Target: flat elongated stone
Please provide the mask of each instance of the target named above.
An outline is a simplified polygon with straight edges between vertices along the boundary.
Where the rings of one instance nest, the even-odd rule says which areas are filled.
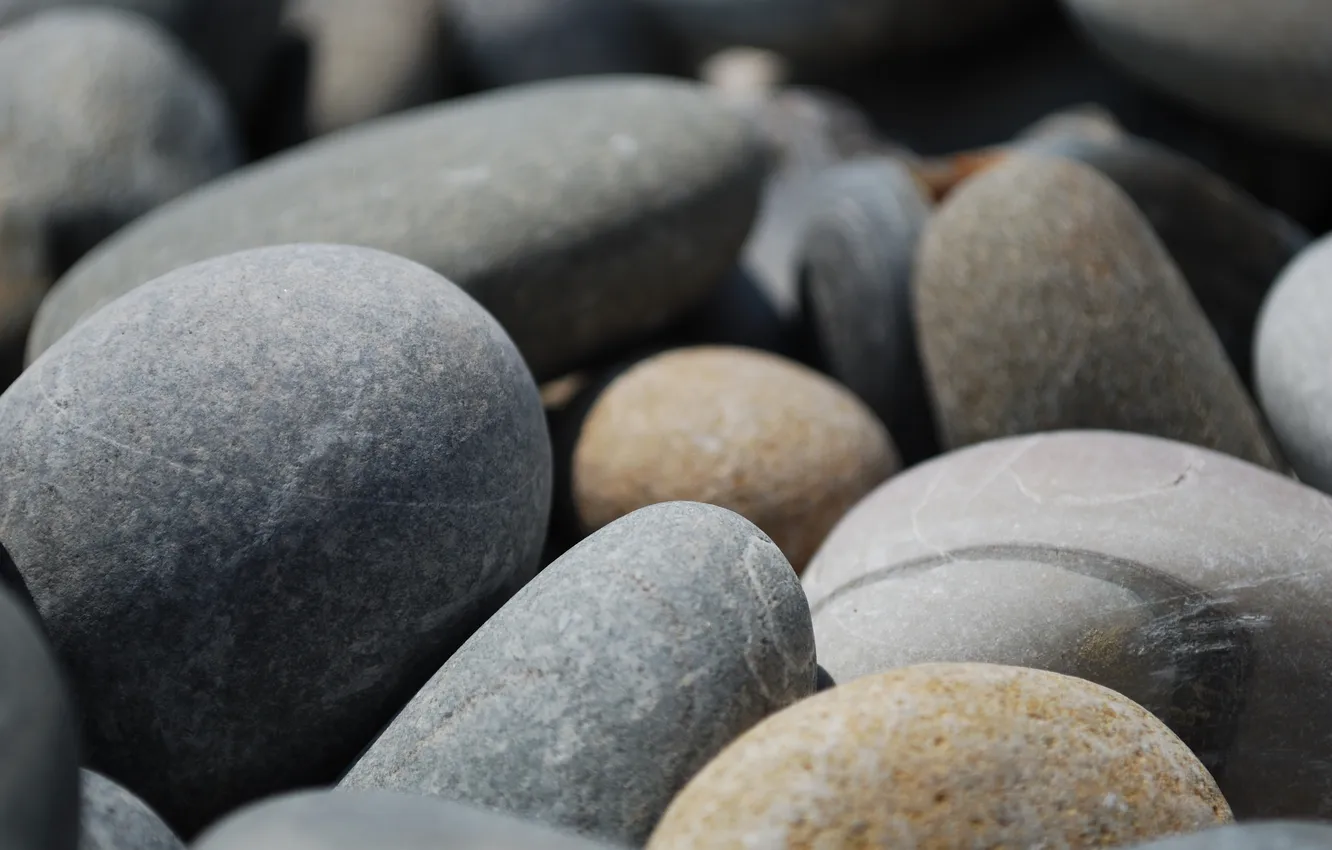
[[[1079,676],[1119,691],[1159,716],[1200,756],[1241,818],[1328,816],[1332,787],[1332,723],[1323,709],[1332,678],[1324,659],[1332,649],[1332,636],[1323,625],[1332,611],[1332,545],[1323,538],[1332,502],[1312,489],[1216,452],[1145,436],[1099,432],[1066,432],[995,441],[939,458],[886,483],[850,512],[829,537],[803,577],[814,615],[820,661],[839,683],[906,665],[939,661],[971,661],[1028,666]]]
[[[109,779],[93,771],[85,769],[81,772],[81,809],[80,813],[81,833],[78,846],[79,850],[184,850],[184,845],[152,809],[130,792]]]
[[[1136,850],[1325,850],[1332,845],[1332,825],[1325,823],[1297,821],[1271,821],[1234,824],[1185,835],[1175,836],[1138,845]]]
[[[493,595],[536,570],[550,499],[550,449],[536,386],[513,345],[496,322],[456,287],[424,267],[378,251],[344,246],[297,245],[243,252],[183,268],[136,290],[90,319],[36,361],[0,400],[0,532],[30,588],[78,694],[90,764],[131,787],[185,835],[244,802],[281,790],[333,781],[490,609]]]
[[[779,713],[742,736],[697,775],[671,805],[648,844],[649,850],[745,850],[756,847],[1107,847],[1227,822],[1231,813],[1211,777],[1178,738],[1148,712],[1119,694],[1080,679],[1024,668],[974,664],[928,664],[896,670],[840,686]]]
[[[566,827],[590,836],[639,847],[677,790],[722,747],[759,720],[814,692],[816,670],[806,604],[793,571],[774,544],[748,521],[719,507],[671,502],[642,509],[602,529],[549,566],[471,638],[406,707],[341,782],[342,787],[391,789],[438,795]]]
[[[454,280],[501,321],[539,379],[559,376],[599,350],[661,327],[707,294],[733,265],[755,210],[762,170],[756,142],[745,126],[697,85],[660,79],[607,77],[518,87],[396,116],[297,148],[171,203],[106,243],[60,281],[39,313],[28,348],[33,358],[94,309],[159,274],[190,262],[250,247],[303,241],[340,242],[378,248],[416,260]]]

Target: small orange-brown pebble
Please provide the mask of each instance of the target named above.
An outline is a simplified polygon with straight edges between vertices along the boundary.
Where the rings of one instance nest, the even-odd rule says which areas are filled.
[[[669,351],[645,360],[615,379],[596,401],[583,426],[574,452],[572,482],[579,522],[590,533],[642,507],[665,501],[697,501],[727,508],[750,520],[773,539],[797,571],[802,570],[835,522],[863,496],[900,468],[897,452],[885,427],[853,393],[814,371],[776,355],[738,347],[707,346]]]
[[[1209,773],[1166,726],[1127,697],[1081,679],[1031,669],[981,664],[926,664],[859,679],[803,701],[767,719],[736,740],[697,775],[672,802],[648,843],[648,850],[780,850],[1011,848],[1110,848],[1227,823],[1232,813]]]

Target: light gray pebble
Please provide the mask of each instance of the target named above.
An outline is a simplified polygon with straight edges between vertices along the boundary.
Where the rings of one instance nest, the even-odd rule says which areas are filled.
[[[1135,846],[1135,850],[1327,850],[1332,847],[1332,824],[1312,821],[1267,821],[1235,824],[1188,834],[1174,836]]]
[[[184,850],[184,845],[152,809],[126,789],[95,771],[83,769],[81,773],[81,798],[79,850]]]

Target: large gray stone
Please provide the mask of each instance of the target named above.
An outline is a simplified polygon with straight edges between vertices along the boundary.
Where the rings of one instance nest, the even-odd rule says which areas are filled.
[[[81,773],[81,798],[79,850],[184,850],[183,843],[150,807],[130,792],[109,779],[94,771],[83,769]]]
[[[735,737],[770,714],[814,692],[816,671],[807,607],[794,573],[775,545],[752,524],[727,510],[686,501],[646,507],[602,529],[549,566],[470,639],[419,693],[344,778],[342,787],[392,789],[439,795],[566,827],[591,836],[640,847],[675,793],[700,768]]]
[[[1269,821],[1237,824],[1161,839],[1136,846],[1136,850],[1325,850],[1332,847],[1332,824],[1309,821]]]
[[[335,790],[292,794],[251,805],[209,829],[193,846],[194,850],[444,850],[612,850],[612,846],[492,812],[434,798],[383,791]]]
[[[0,587],[0,754],[0,846],[8,850],[75,850],[78,840],[79,777],[76,721],[63,680],[32,613],[9,593],[7,588]]]
[[[1325,625],[1332,614],[1332,542],[1326,536],[1332,501],[1310,488],[1222,454],[1172,441],[1123,433],[1065,432],[996,441],[941,457],[889,481],[854,508],[830,535],[804,575],[821,662],[839,683],[906,665],[938,661],[983,662],[1039,668],[1091,680],[1126,695],[1164,720],[1212,771],[1238,818],[1332,815],[1332,717],[1325,709],[1332,686],[1332,634]]]
[[[497,323],[456,287],[419,264],[366,248],[300,245],[250,251],[190,266],[152,282],[104,309],[37,360],[0,400],[0,532],[34,597],[79,695],[91,765],[133,788],[185,835],[222,813],[262,795],[335,779],[486,613],[497,590],[527,578],[537,565],[550,499],[550,450],[537,389],[515,348]]]
[[[661,327],[708,293],[732,266],[754,214],[762,173],[756,141],[743,124],[697,85],[660,79],[608,77],[517,87],[392,117],[317,141],[246,169],[155,211],[91,254],[56,286],[39,313],[28,348],[35,357],[89,312],[152,277],[193,261],[250,247],[297,241],[344,242],[387,250],[421,262],[456,281],[502,322],[539,378],[556,377],[603,348]]]
[[[1086,165],[1055,157],[1015,156],[962,184],[945,201],[925,229],[913,280],[918,337],[927,379],[944,445],[957,447],[998,437],[1066,428],[1100,428],[1145,433],[1194,443],[1277,469],[1280,464],[1261,419],[1215,333],[1164,246],[1129,198],[1109,180]]]

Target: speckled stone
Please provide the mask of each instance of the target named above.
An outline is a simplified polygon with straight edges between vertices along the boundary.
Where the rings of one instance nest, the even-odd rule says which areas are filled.
[[[1216,335],[1164,246],[1129,198],[1110,181],[1088,166],[1052,157],[1015,156],[964,183],[949,196],[925,229],[913,282],[918,336],[927,380],[944,446],[958,447],[1001,436],[1077,427],[1103,428],[1163,436],[1217,449],[1274,469],[1280,465],[1260,417]]]
[[[1332,612],[1332,543],[1322,538],[1332,504],[1320,493],[1231,457],[1180,443],[1124,433],[1067,432],[994,441],[940,458],[902,474],[867,497],[834,529],[802,578],[813,612],[820,661],[839,683],[918,662],[969,661],[1030,666],[1085,678],[1124,694],[1160,717],[1199,755],[1241,818],[1332,815],[1332,722],[1324,708],[1332,683],[1332,636],[1324,626]]]
[[[253,804],[218,823],[194,843],[193,850],[395,850],[612,850],[612,846],[499,814],[434,798],[382,791],[335,791],[299,792]]]
[[[1326,56],[1332,39],[1332,5],[1300,0],[1063,0],[1063,6],[1095,45],[1130,73],[1169,93],[1213,114],[1262,130],[1325,145],[1332,145],[1332,113],[1327,108],[1327,91],[1332,88],[1332,65]]]
[[[0,532],[39,605],[49,633],[77,688],[90,764],[130,786],[185,835],[238,805],[266,794],[334,780],[489,610],[497,590],[527,578],[537,566],[550,500],[550,449],[536,385],[500,326],[459,289],[424,267],[372,249],[301,245],[243,252],[187,267],[139,288],[88,320],[34,363],[0,400]]]
[[[133,794],[109,779],[91,770],[83,769],[81,773],[81,808],[80,815],[81,833],[77,850],[184,850],[184,845],[154,811]]]
[[[698,85],[661,79],[603,77],[516,87],[387,118],[312,143],[256,165],[159,209],[106,243],[60,281],[41,309],[29,343],[30,357],[40,353],[89,312],[152,277],[190,262],[250,247],[305,241],[362,244],[414,259],[455,281],[501,321],[540,380],[563,375],[600,350],[660,328],[707,294],[733,266],[755,211],[762,173],[758,144],[746,126]]]
[[[79,777],[76,721],[68,695],[55,661],[30,611],[11,595],[6,588],[0,587],[0,751],[5,755],[0,775],[0,846],[8,850],[75,850],[78,840]]]
[[[1175,735],[1138,705],[1116,693],[1083,680],[1031,669],[977,664],[932,664],[901,669],[842,685],[772,717],[737,740],[695,777],[668,809],[647,847],[651,850],[739,850],[797,847],[1108,847],[1230,821],[1230,810],[1209,774]]]
[[[1299,255],[1283,273],[1263,306],[1256,336],[1255,361],[1257,392],[1263,409],[1293,469],[1302,481],[1323,491],[1332,493],[1332,297],[1332,237],[1325,236]]]
[[[775,355],[737,347],[707,346],[671,351],[646,359],[615,379],[598,398],[582,426],[573,456],[571,489],[582,529],[591,532],[643,507],[660,502],[695,501],[726,507],[752,521],[775,541],[797,572],[801,571],[828,532],[848,509],[900,467],[890,435],[867,407],[844,388],[811,370]]]
[[[600,839],[640,846],[678,789],[730,741],[763,718],[813,693],[816,676],[807,605],[794,574],[776,546],[753,525],[727,510],[699,504],[673,503],[647,507],[599,531],[549,566],[476,633],[407,706],[343,780],[342,787],[387,789],[433,794],[561,826]]]
[[[1325,850],[1332,845],[1332,824],[1308,821],[1270,821],[1233,824],[1201,831],[1193,834],[1174,836],[1135,846],[1139,850]]]
[[[310,42],[311,64],[306,120],[310,132],[318,135],[433,101],[443,94],[448,61],[446,55],[449,31],[441,11],[440,0],[378,0],[368,3],[363,0],[288,0],[285,13],[289,25],[301,32]]]

